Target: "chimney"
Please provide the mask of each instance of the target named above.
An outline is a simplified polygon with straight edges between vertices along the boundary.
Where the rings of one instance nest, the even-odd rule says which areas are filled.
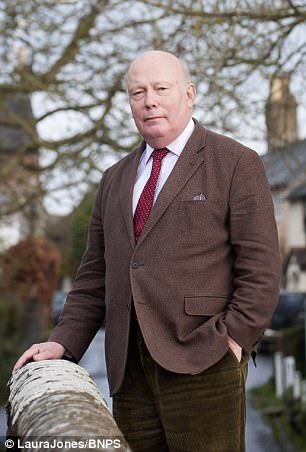
[[[272,151],[276,149],[297,141],[298,140],[297,127],[297,103],[294,97],[290,92],[289,88],[290,78],[289,74],[285,73],[277,73],[271,78],[270,87],[270,93],[266,105],[266,119],[267,135],[268,151]]]

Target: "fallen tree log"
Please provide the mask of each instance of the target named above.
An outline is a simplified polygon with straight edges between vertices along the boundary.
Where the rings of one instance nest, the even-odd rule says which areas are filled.
[[[63,451],[75,449],[85,450],[131,451],[126,442],[96,385],[85,369],[73,363],[63,360],[48,360],[29,363],[12,375],[8,383],[8,389],[9,393],[7,407],[8,422],[7,439],[13,443],[8,442],[10,450],[16,450],[23,448],[30,450],[58,450]]]

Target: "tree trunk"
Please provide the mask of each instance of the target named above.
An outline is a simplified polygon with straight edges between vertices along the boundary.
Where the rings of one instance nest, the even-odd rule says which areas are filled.
[[[92,451],[99,450],[118,451],[130,451],[106,404],[96,386],[86,370],[75,364],[64,360],[49,360],[29,363],[14,374],[8,382],[9,399],[7,404],[8,424],[7,438],[12,439],[16,445],[11,450],[26,446],[27,450],[55,450],[65,451],[76,449]],[[77,446],[70,445],[72,441],[79,441]],[[34,441],[30,445],[27,441]],[[45,443],[36,443],[40,441]]]

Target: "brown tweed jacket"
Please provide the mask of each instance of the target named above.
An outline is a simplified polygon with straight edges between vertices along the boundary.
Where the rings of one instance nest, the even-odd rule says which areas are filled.
[[[227,334],[237,341],[247,353],[251,352],[269,323],[278,299],[280,264],[277,236],[270,190],[261,160],[257,153],[228,138],[205,129],[196,122],[196,126],[177,163],[161,191],[137,245],[134,240],[132,210],[132,193],[139,161],[144,145],[105,171],[98,190],[90,222],[88,242],[73,289],[70,293],[60,321],[48,340],[60,342],[79,361],[105,317],[106,357],[111,395],[118,391],[123,379],[127,356],[132,296],[145,342],[152,356],[161,366],[173,372],[197,374],[217,362],[228,351]],[[201,193],[205,199],[193,199]]]

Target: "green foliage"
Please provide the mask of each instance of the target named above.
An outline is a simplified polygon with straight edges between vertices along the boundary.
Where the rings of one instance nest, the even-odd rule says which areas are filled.
[[[79,205],[72,214],[68,248],[68,258],[69,266],[68,264],[69,272],[70,276],[74,277],[78,268],[80,264],[81,259],[86,247],[87,238],[88,232],[88,224],[93,205],[95,194],[95,189],[87,193]]]
[[[1,294],[0,297],[0,353],[0,403],[3,404],[7,402],[7,392],[6,385],[10,377],[13,366],[23,351],[35,342],[45,341],[48,336],[48,332],[42,329],[41,322],[41,317],[38,300],[33,298],[23,301],[11,294]]]
[[[288,416],[290,424],[293,430],[299,435],[303,436],[305,440],[305,444],[306,442],[306,407],[302,404],[301,400],[292,400],[291,398],[291,400],[287,402],[288,412]]]
[[[0,350],[0,403],[6,402],[7,397],[6,384],[10,377],[13,365],[21,353],[22,347],[22,315],[23,311],[21,303],[16,298],[6,295],[8,296],[1,296],[0,301],[0,316],[1,320],[0,325],[0,341],[1,345]]]
[[[274,379],[272,376],[268,382],[261,386],[251,389],[251,401],[255,408],[263,413],[266,421],[270,426],[281,450],[293,450],[291,444],[293,444],[296,452],[304,452],[306,449],[306,413],[305,406],[302,405],[301,401],[293,400],[292,395],[292,390],[287,391],[283,398],[276,398],[275,391]],[[286,447],[288,444],[288,449]]]
[[[304,325],[299,325],[283,330],[284,335],[282,342],[282,351],[284,355],[289,356],[294,356],[296,360],[296,366],[297,370],[301,371],[304,378],[306,377],[305,372],[305,348],[304,329]]]
[[[275,397],[275,390],[274,377],[272,377],[263,385],[252,388],[251,393],[253,400],[252,400],[258,409],[262,409],[266,408],[268,402],[273,398],[275,398],[274,403],[277,399]]]

